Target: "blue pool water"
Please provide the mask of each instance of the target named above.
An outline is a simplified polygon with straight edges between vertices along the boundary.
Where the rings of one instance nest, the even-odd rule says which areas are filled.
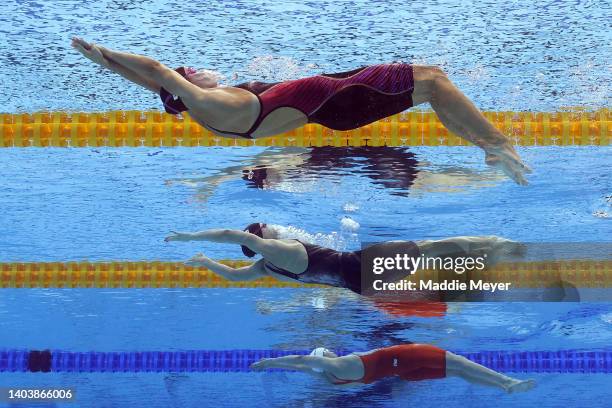
[[[443,317],[427,317],[392,315],[368,302],[335,289],[307,289],[99,290],[9,290],[2,291],[0,328],[4,345],[25,348],[47,347],[72,350],[143,350],[273,348],[307,348],[321,345],[359,350],[410,341],[428,342],[454,350],[503,350],[606,349],[612,339],[612,310],[608,304],[489,304],[451,304]],[[359,389],[336,389],[297,373],[224,373],[186,374],[126,373],[104,374],[0,374],[0,385],[75,387],[81,406],[229,406],[396,407],[417,404],[427,407],[444,405],[488,407],[493,398],[500,407],[529,406],[536,402],[542,407],[558,407],[560,401],[569,406],[607,406],[610,379],[604,374],[516,374],[537,379],[538,387],[531,393],[510,396],[454,379],[417,383],[386,381]]]
[[[553,147],[523,148],[518,151],[534,169],[529,187],[521,187],[485,165],[480,149],[462,147],[421,147],[386,151],[382,158],[363,152],[330,155],[322,152],[254,148],[156,149],[1,149],[0,159],[5,165],[0,174],[4,181],[0,201],[3,211],[0,227],[0,252],[4,261],[123,260],[182,260],[201,252],[216,258],[241,258],[240,248],[209,243],[165,244],[162,239],[172,230],[189,231],[211,228],[240,228],[257,221],[294,227],[289,233],[339,249],[357,250],[363,242],[405,239],[433,239],[459,235],[497,235],[525,242],[612,242],[611,221],[612,174],[604,170],[612,149],[605,147]]]
[[[42,110],[96,111],[114,109],[158,109],[159,105],[155,97],[93,66],[69,47],[69,37],[76,35],[115,48],[152,56],[171,66],[189,65],[214,69],[226,76],[226,84],[254,79],[273,81],[292,78],[317,72],[345,71],[361,65],[397,60],[442,66],[456,83],[484,110],[536,110],[553,111],[570,107],[600,108],[610,106],[612,75],[610,63],[612,36],[609,25],[612,15],[610,1],[547,1],[511,0],[501,2],[490,0],[476,2],[465,0],[411,2],[402,0],[368,1],[291,0],[279,2],[256,0],[202,2],[194,1],[175,2],[112,0],[97,1],[73,0],[59,2],[8,0],[0,13],[0,48],[6,50],[0,57],[0,80],[3,90],[3,109],[8,112]]]
[[[355,249],[364,241],[434,238],[465,234],[495,234],[530,242],[610,242],[610,173],[601,171],[609,148],[524,148],[519,152],[535,170],[529,187],[519,187],[482,164],[482,154],[474,148],[401,148],[385,152],[393,160],[386,162],[365,151],[342,155],[325,151],[247,148],[173,149],[0,149],[3,185],[0,249],[3,261],[124,260],[183,260],[201,251],[215,258],[242,258],[238,247],[210,244],[162,243],[169,230],[194,230],[215,227],[242,227],[255,219],[292,227],[287,233],[342,249]],[[84,350],[279,349],[309,348],[321,345],[358,351],[408,341],[428,342],[456,351],[606,349],[612,339],[612,307],[608,304],[453,303],[436,318],[389,309],[341,290],[234,289],[86,290],[46,289],[26,290],[6,289],[0,298],[0,330],[3,348]],[[500,398],[499,406],[524,406],[536,401],[543,406],[557,407],[559,400],[576,407],[586,400],[595,407],[608,392],[606,375],[556,374],[528,374],[540,383],[531,394],[510,397],[451,379],[436,383],[405,384],[389,381],[360,390],[334,390],[299,374],[80,374],[26,375],[0,373],[0,385],[75,386],[80,404],[105,399],[103,406],[199,406],[203,403],[230,406],[338,406],[391,407],[407,404],[463,406],[468,399],[472,406],[489,406],[491,398]],[[569,158],[580,166],[568,165]]]
[[[259,220],[288,227],[287,234],[339,249],[357,249],[362,242],[493,234],[528,242],[611,242],[612,184],[609,147],[531,147],[518,150],[534,171],[528,187],[521,187],[484,165],[482,152],[475,148],[418,148],[363,150],[231,148],[182,149],[0,149],[0,262],[91,260],[184,260],[201,251],[214,258],[241,258],[239,248],[210,244],[165,244],[162,239],[171,230],[193,230],[217,227],[239,228]],[[482,109],[556,111],[570,108],[595,109],[610,107],[612,6],[606,1],[407,2],[403,1],[261,1],[178,2],[106,0],[98,2],[9,0],[0,13],[0,83],[4,97],[1,111],[10,113],[43,110],[96,111],[123,109],[159,109],[157,98],[87,63],[68,46],[72,34],[112,47],[150,55],[171,66],[186,65],[216,69],[226,76],[225,84],[254,79],[271,81],[395,60],[439,65]],[[0,293],[0,348],[116,351],[202,349],[294,349],[322,346],[359,351],[408,341],[425,342],[456,351],[608,349],[612,339],[612,306],[608,303],[453,303],[435,317],[388,309],[338,289],[167,289],[145,290],[93,289],[3,289]],[[214,406],[243,407],[437,407],[610,406],[609,376],[577,374],[516,374],[537,379],[538,388],[524,395],[508,395],[453,379],[415,383],[387,380],[358,389],[335,389],[298,373],[137,374],[40,374],[0,373],[0,387],[74,387],[78,395],[74,407],[191,407]]]

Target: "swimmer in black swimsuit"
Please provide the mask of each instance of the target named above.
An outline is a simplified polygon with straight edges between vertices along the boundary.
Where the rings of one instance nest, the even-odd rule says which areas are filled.
[[[166,111],[175,114],[188,110],[191,118],[215,134],[225,137],[254,139],[287,132],[309,123],[317,123],[335,130],[347,130],[354,129],[403,111],[413,106],[428,102],[446,127],[452,132],[482,148],[485,152],[487,164],[498,167],[519,184],[527,184],[524,174],[531,171],[521,160],[511,143],[437,67],[412,65],[405,63],[377,64],[335,74],[320,74],[311,77],[275,83],[250,82],[233,86],[218,86],[217,79],[210,71],[199,71],[184,67],[173,70],[148,57],[112,50],[74,37],[72,46],[90,60],[160,95]]]
[[[250,265],[239,268],[233,268],[215,261],[199,253],[186,264],[193,266],[204,267],[232,281],[246,281],[268,276],[287,281],[324,285],[345,288],[357,293],[362,293],[361,282],[361,259],[362,251],[342,252],[292,239],[279,239],[279,231],[272,226],[261,223],[252,223],[243,231],[235,230],[215,229],[192,233],[186,232],[174,232],[164,241],[188,241],[199,240],[223,243],[231,243],[240,245],[245,256],[252,257],[259,253],[263,258]],[[416,259],[422,254],[428,257],[462,256],[480,256],[484,253],[491,254],[497,251],[515,251],[518,243],[489,235],[488,237],[457,237],[434,241],[394,241],[379,243],[369,247],[389,254],[404,253]]]

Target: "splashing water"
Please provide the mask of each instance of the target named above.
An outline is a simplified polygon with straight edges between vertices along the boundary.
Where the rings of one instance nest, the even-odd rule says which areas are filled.
[[[300,228],[294,226],[270,225],[279,232],[279,239],[296,239],[308,243],[318,245],[340,251],[344,251],[348,248],[358,246],[358,238],[355,232],[360,225],[353,220],[347,221],[345,217],[341,222],[340,232],[333,231],[329,233],[310,233]],[[345,225],[351,225],[347,228]]]
[[[612,192],[611,194],[607,194],[602,198],[601,202],[597,203],[596,207],[593,211],[593,216],[600,218],[610,218],[610,214],[612,211]]]
[[[281,81],[293,79],[305,76],[317,68],[317,64],[310,64],[303,66],[295,59],[283,56],[278,56],[267,55],[255,57],[248,65],[246,73],[249,77],[253,77],[263,81]]]
[[[356,232],[357,230],[360,226],[360,224],[351,218],[347,216],[346,216],[342,218],[341,223],[342,229],[351,232]]]
[[[357,204],[353,203],[347,203],[343,206],[343,210],[346,212],[356,212],[358,209],[359,211],[359,206]]]

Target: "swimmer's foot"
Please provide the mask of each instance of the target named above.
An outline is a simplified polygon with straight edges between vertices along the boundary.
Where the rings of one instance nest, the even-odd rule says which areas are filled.
[[[528,247],[523,243],[492,235],[490,236],[460,237],[448,239],[445,241],[451,241],[460,247],[467,256],[481,256],[485,255],[490,257],[494,256],[498,257],[502,255],[516,257],[524,256]]]
[[[445,240],[452,242],[462,249],[464,256],[477,257],[486,257],[486,264],[489,268],[502,261],[506,262],[524,258],[527,251],[527,245],[522,243],[495,236],[476,236],[474,237],[458,237]]]
[[[527,245],[519,242],[499,237],[493,237],[490,251],[500,256],[504,255],[509,256],[519,257],[525,255],[527,251]]]
[[[525,244],[502,238],[496,237],[490,244],[489,249],[485,252],[487,259],[487,266],[491,267],[501,262],[512,262],[524,258],[527,251],[527,247]]]
[[[485,161],[488,165],[498,168],[511,178],[518,184],[523,185],[527,185],[528,183],[524,176],[525,173],[531,173],[532,171],[528,166],[523,163],[513,146],[506,142],[499,145],[493,145],[484,147],[486,156]]]
[[[505,388],[506,392],[509,393],[523,392],[528,391],[535,387],[536,384],[534,380],[528,379],[530,380],[521,380],[513,379]]]

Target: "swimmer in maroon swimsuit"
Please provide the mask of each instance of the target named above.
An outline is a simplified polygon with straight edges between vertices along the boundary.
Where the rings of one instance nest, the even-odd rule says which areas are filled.
[[[192,119],[219,136],[252,139],[270,136],[289,131],[309,123],[317,123],[335,130],[347,130],[357,128],[428,101],[446,127],[452,132],[484,149],[487,163],[502,170],[519,184],[528,184],[523,174],[531,171],[523,163],[508,139],[486,119],[474,105],[447,77],[439,68],[398,63],[372,65],[337,74],[322,74],[306,78],[275,83],[252,82],[233,86],[218,86],[216,77],[209,71],[198,71],[188,68],[171,69],[149,57],[116,51],[74,37],[72,45],[87,58],[160,95],[167,112],[175,114],[188,110]]]
[[[448,376],[457,376],[469,382],[503,389],[509,393],[527,391],[535,386],[534,380],[521,380],[507,376],[487,368],[468,359],[431,345],[419,344],[404,344],[372,350],[366,353],[355,353],[339,357],[334,353],[324,348],[317,348],[309,355],[292,355],[275,358],[264,359],[251,365],[251,369],[260,370],[276,368],[301,371],[322,378],[335,385],[342,385],[359,383],[368,384],[387,377],[398,377],[407,381],[415,381],[444,378]]]
[[[241,245],[244,256],[251,257],[259,254],[263,257],[247,267],[233,268],[215,261],[201,254],[197,255],[186,263],[190,265],[204,267],[232,281],[247,281],[267,276],[271,276],[284,281],[319,284],[350,289],[354,292],[362,294],[361,258],[362,251],[342,252],[293,239],[281,239],[279,229],[263,223],[252,223],[244,231],[217,229],[195,232],[174,232],[164,241],[187,241],[200,240],[221,243],[231,243]],[[417,258],[422,254],[428,257],[463,256],[481,256],[485,253],[491,258],[498,253],[508,253],[516,250],[520,244],[494,236],[484,237],[456,237],[439,240],[409,241],[393,241],[378,243],[368,247],[380,254],[406,254],[410,257]],[[388,275],[387,280],[394,281],[403,278],[407,274],[400,271],[398,276]]]

